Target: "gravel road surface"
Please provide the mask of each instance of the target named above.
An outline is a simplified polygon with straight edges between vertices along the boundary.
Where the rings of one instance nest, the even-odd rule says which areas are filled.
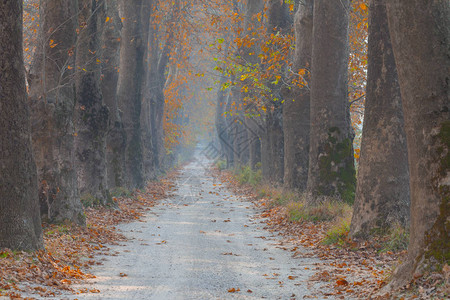
[[[259,219],[255,220],[257,211],[250,202],[234,195],[206,171],[207,160],[197,155],[195,160],[182,169],[172,196],[155,206],[141,222],[120,225],[119,229],[131,240],[121,245],[111,247],[111,252],[121,252],[116,256],[104,256],[103,265],[96,266],[90,271],[97,276],[84,287],[101,290],[100,294],[80,294],[67,298],[76,299],[303,299],[303,296],[313,294],[307,287],[307,281],[317,260],[310,258],[301,258],[293,259],[290,252],[282,249],[278,239],[261,227],[265,227]]]

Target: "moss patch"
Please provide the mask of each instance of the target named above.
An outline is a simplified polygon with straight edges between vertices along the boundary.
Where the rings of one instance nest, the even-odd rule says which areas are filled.
[[[426,245],[425,258],[435,258],[440,263],[445,264],[450,264],[450,241],[449,237],[450,227],[450,223],[449,219],[450,213],[450,185],[439,185],[439,197],[441,201],[439,208],[439,214],[432,228],[426,235]],[[438,183],[444,178],[445,178],[450,170],[450,121],[445,121],[442,125],[440,132],[438,136],[442,145],[438,150],[438,154],[443,156],[441,159],[439,173],[436,179]]]
[[[346,138],[339,142],[341,133],[338,127],[331,127],[328,132],[328,141],[320,152],[322,155],[319,159],[319,167],[320,181],[318,191],[319,195],[333,196],[337,195],[348,203],[353,203],[356,186],[356,174],[354,165],[352,141],[350,138]]]

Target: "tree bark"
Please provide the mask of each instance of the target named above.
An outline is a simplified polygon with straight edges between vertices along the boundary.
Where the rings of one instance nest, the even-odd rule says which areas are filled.
[[[122,119],[126,136],[125,159],[124,184],[130,188],[138,188],[144,186],[143,161],[141,131],[140,114],[141,116],[142,83],[145,76],[144,65],[145,67],[144,57],[147,47],[147,40],[144,36],[144,32],[147,28],[143,28],[142,19],[142,12],[148,0],[122,0],[123,10],[123,24],[120,54],[120,69],[118,83],[117,95],[119,108],[122,112]]]
[[[153,153],[153,164],[155,171],[159,173],[163,172],[165,168],[164,163],[166,155],[164,143],[164,128],[163,130],[165,107],[165,99],[164,90],[167,79],[166,71],[175,39],[174,34],[180,11],[180,2],[177,0],[172,2],[172,14],[168,21],[166,33],[158,32],[159,24],[152,23],[150,27],[149,38],[149,43],[151,48],[149,62],[150,73],[147,82],[150,105],[149,105],[151,120],[151,141]],[[158,35],[165,35],[166,36],[164,46],[160,51],[159,44]]]
[[[221,152],[225,157],[227,162],[230,161],[229,154],[227,147],[228,135],[226,128],[226,122],[224,114],[226,110],[226,92],[221,88],[226,79],[225,76],[221,76],[219,88],[217,93],[216,106],[215,125],[216,131],[219,141],[221,148]]]
[[[296,86],[292,90],[286,97],[283,109],[284,152],[284,186],[302,191],[306,189],[308,174],[309,150],[310,112],[310,97],[309,86],[300,87]],[[301,69],[310,69],[311,63],[312,42],[313,20],[313,0],[306,0],[300,4],[295,17],[294,25],[296,40],[296,44],[293,67],[293,71],[297,72]],[[305,73],[304,80],[308,83],[307,73]]]
[[[307,191],[312,196],[310,200],[314,202],[317,196],[336,196],[348,202],[352,202],[354,198],[355,186],[355,173],[352,141],[354,136],[351,126],[347,86],[347,70],[349,54],[348,44],[349,0],[336,1],[322,0],[315,0],[314,5],[313,35],[310,114],[311,122],[310,142],[309,165]]]
[[[80,195],[82,200],[104,205],[108,202],[110,197],[107,184],[106,153],[106,138],[108,127],[109,112],[103,101],[100,83],[101,67],[100,61],[101,39],[104,21],[104,3],[98,3],[94,0],[79,0],[79,13],[78,18],[81,29],[78,36],[76,62],[77,70],[75,85],[76,85],[75,129],[77,134],[75,138],[75,155]]]
[[[409,225],[410,196],[409,191],[409,176],[406,137],[404,130],[404,121],[401,100],[400,90],[394,56],[392,49],[387,21],[386,9],[384,0],[371,0],[370,7],[368,45],[368,69],[364,121],[359,168],[353,216],[350,231],[352,236],[365,238],[378,231],[384,231],[397,224],[405,228]]]
[[[254,116],[244,118],[244,125],[247,130],[248,156],[248,165],[254,170],[258,169],[258,168],[261,163],[261,145],[259,137],[260,129],[257,118],[254,115],[254,108],[247,112]],[[244,23],[244,27],[247,31],[247,35],[251,35],[260,25],[260,22],[256,16],[264,11],[264,1],[260,0],[250,0],[247,2],[246,13],[246,18]],[[242,55],[246,63],[253,65],[257,64],[260,61],[257,54],[261,51],[256,44],[251,47],[242,47],[243,54]],[[251,98],[255,97],[253,91],[250,91],[245,95]]]
[[[79,224],[84,224],[85,220],[79,196],[75,166],[74,145],[74,112],[75,100],[74,85],[75,51],[77,36],[77,1],[65,0],[43,0],[40,5],[41,13],[39,44],[30,74],[30,96],[33,148],[37,166],[40,191],[41,213],[53,222],[61,222],[65,220],[69,220]]]
[[[22,16],[22,0],[0,1],[0,128],[3,128],[0,132],[0,248],[6,247],[16,250],[36,250],[43,247],[43,243],[39,209],[37,172],[33,157],[31,137],[30,119],[26,93],[22,39],[23,35]]]
[[[103,46],[102,57],[102,77],[101,88],[104,102],[109,110],[109,126],[106,143],[107,186],[111,188],[124,186],[125,154],[126,137],[121,116],[118,108],[117,87],[119,73],[121,32],[122,24],[119,13],[118,0],[106,0],[106,14],[105,21],[108,17],[110,22],[106,22],[102,39]]]
[[[449,212],[450,186],[450,154],[449,149],[450,139],[449,86],[450,52],[449,48],[450,32],[450,3],[445,0],[432,1],[420,0],[398,0],[386,2],[389,27],[399,78],[405,121],[405,129],[407,138],[411,194],[411,217],[410,240],[408,250],[408,258],[394,273],[390,287],[399,287],[413,279],[414,273],[418,276],[425,270],[427,264],[450,264]]]
[[[268,84],[271,89],[271,93],[274,99],[270,99],[267,104],[267,112],[265,115],[264,126],[265,130],[261,135],[261,152],[262,174],[264,180],[275,183],[282,183],[284,175],[284,145],[283,122],[283,110],[281,90],[279,85]],[[268,2],[267,15],[267,21],[266,25],[267,31],[275,34],[279,31],[283,33],[289,28],[291,24],[287,9],[285,2],[276,0],[271,0]]]

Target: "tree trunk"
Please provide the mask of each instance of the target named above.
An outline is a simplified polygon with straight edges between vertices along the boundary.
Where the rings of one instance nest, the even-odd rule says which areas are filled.
[[[404,130],[404,122],[401,101],[400,90],[394,56],[392,49],[387,21],[385,0],[371,0],[370,7],[368,46],[368,70],[363,133],[359,168],[353,216],[351,227],[351,235],[355,237],[362,237],[366,238],[376,231],[390,229],[395,223],[407,228],[409,221],[410,200],[409,195],[409,176],[406,138]]]
[[[248,155],[248,165],[255,171],[261,163],[261,143],[258,135],[261,128],[259,126],[258,121],[255,116],[245,117],[244,122],[247,133]],[[244,27],[247,31],[247,35],[251,35],[260,25],[260,21],[258,21],[257,14],[263,13],[264,7],[264,1],[260,0],[249,0],[247,3],[246,14],[246,18],[244,23]],[[262,52],[256,44],[250,47],[242,47],[241,51],[245,52],[242,55],[245,61],[253,65],[257,64],[260,60],[257,54]],[[255,96],[252,90],[245,95],[250,98],[254,98]],[[255,114],[253,106],[250,104],[252,108],[249,112],[251,115]]]
[[[22,16],[22,0],[0,1],[0,125],[1,129],[0,134],[0,248],[6,247],[16,250],[35,250],[43,247],[42,233],[39,210],[37,172],[33,157],[29,113],[27,105],[22,40],[23,35]]]
[[[265,117],[265,132],[261,134],[261,153],[262,175],[264,180],[276,184],[283,182],[284,166],[284,143],[282,119],[282,109],[280,103],[273,103],[274,108],[273,112],[268,110]]]
[[[450,3],[445,0],[432,1],[420,0],[399,0],[394,2],[386,1],[390,33],[397,67],[405,120],[405,129],[407,138],[411,194],[411,218],[410,239],[407,259],[394,273],[390,287],[398,287],[412,280],[414,274],[418,276],[426,269],[427,264],[450,264],[449,218],[450,180],[450,151],[449,77]]]
[[[249,163],[250,167],[254,170],[260,168],[261,160],[261,144],[260,140],[258,136],[258,132],[260,129],[258,125],[255,120],[250,119],[245,119],[245,126],[247,129],[247,136],[249,140]]]
[[[180,11],[180,1],[172,1],[172,14],[167,26],[173,29],[166,29],[166,33],[158,32],[159,24],[152,23],[150,27],[149,37],[151,50],[149,60],[150,72],[150,76],[147,82],[150,102],[151,118],[151,133],[153,152],[154,167],[156,172],[163,172],[165,168],[164,161],[166,156],[164,142],[164,131],[163,127],[164,123],[165,103],[165,99],[164,90],[167,79],[166,71],[169,61],[175,37],[174,36],[175,29]],[[164,47],[159,51],[159,35],[166,35]]]
[[[141,19],[143,30],[143,37],[147,42],[147,48],[144,57],[145,74],[142,78],[142,85],[144,89],[141,102],[142,103],[141,114],[141,132],[143,160],[143,173],[145,180],[151,179],[155,179],[157,175],[155,171],[154,161],[155,157],[153,146],[151,120],[152,116],[152,112],[150,92],[150,82],[153,74],[150,71],[151,56],[149,48],[153,49],[154,42],[152,34],[153,34],[153,23],[150,23],[150,17],[152,10],[154,4],[150,1],[146,1],[143,5],[143,10]]]
[[[275,183],[282,183],[284,175],[284,151],[283,116],[283,109],[281,91],[280,85],[269,84],[271,93],[276,100],[270,99],[266,105],[267,109],[264,123],[265,131],[261,136],[261,153],[262,173],[264,180]],[[283,33],[289,28],[292,23],[287,12],[286,2],[275,0],[268,1],[267,18],[267,22],[266,27],[268,32],[275,34],[279,31]],[[267,153],[262,153],[266,151],[270,151]]]
[[[147,0],[122,0],[123,10],[123,24],[120,54],[120,69],[118,83],[117,95],[119,108],[122,112],[122,119],[126,136],[125,159],[124,184],[130,188],[138,188],[144,186],[143,161],[140,117],[141,111],[142,87],[143,78],[145,78],[144,64],[144,57],[147,47],[147,39],[143,36],[146,29],[142,25],[142,12]]]
[[[75,83],[76,87],[75,128],[76,132],[75,143],[75,154],[79,188],[81,199],[92,203],[105,205],[109,200],[106,172],[106,140],[109,112],[103,101],[100,84],[101,67],[100,63],[101,39],[104,21],[103,17],[104,3],[98,5],[96,0],[79,0],[79,13],[78,18],[81,29],[78,37],[76,61],[77,71]]]
[[[217,93],[216,108],[215,123],[216,131],[219,141],[221,148],[221,152],[225,157],[228,163],[229,159],[229,155],[227,147],[228,135],[226,125],[226,120],[224,114],[226,110],[226,91],[222,90],[222,86],[226,80],[225,76],[221,76],[220,81],[219,89]]]
[[[119,112],[117,100],[117,86],[119,74],[120,47],[121,31],[122,24],[119,13],[117,0],[106,0],[106,15],[105,20],[109,17],[109,22],[106,22],[102,40],[103,44],[102,59],[102,77],[101,88],[104,102],[109,110],[109,127],[106,144],[107,178],[107,184],[109,188],[120,187],[124,185],[125,153],[126,137],[123,126],[122,119]]]
[[[352,202],[354,198],[355,186],[355,173],[352,141],[354,136],[351,126],[347,86],[347,73],[349,53],[348,44],[349,0],[336,1],[322,0],[315,0],[314,7],[313,36],[310,115],[311,121],[309,165],[307,191],[313,196],[310,200],[314,202],[317,196],[337,196],[348,202]]]
[[[41,213],[54,223],[69,220],[79,224],[84,224],[85,220],[79,196],[76,172],[74,163],[75,159],[74,150],[74,112],[75,100],[74,85],[75,51],[77,36],[77,1],[65,0],[43,0],[40,5],[41,13],[39,44],[30,74],[30,97],[33,146],[37,167],[40,190]]]
[[[309,148],[310,114],[310,97],[309,86],[301,87],[296,86],[286,97],[283,109],[284,152],[284,186],[287,188],[293,188],[302,191],[306,189],[308,174]],[[294,59],[293,71],[297,72],[301,69],[310,69],[311,63],[313,19],[313,0],[307,0],[300,4],[294,20],[296,40],[296,45]],[[306,72],[304,78],[307,84],[307,76]]]

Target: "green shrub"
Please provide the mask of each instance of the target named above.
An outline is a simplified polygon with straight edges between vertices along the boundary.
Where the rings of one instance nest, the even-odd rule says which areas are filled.
[[[260,184],[260,183],[262,179],[262,173],[260,169],[254,170],[249,166],[247,165],[248,166],[243,166],[238,169],[236,173],[237,179],[241,185],[244,184],[248,184],[254,187],[255,187]]]
[[[336,244],[342,246],[344,246],[347,240],[348,235],[350,230],[351,217],[342,217],[326,232],[326,236],[323,241],[324,244]]]
[[[216,163],[217,168],[221,171],[226,169],[227,168],[227,164],[225,160],[218,160]]]

